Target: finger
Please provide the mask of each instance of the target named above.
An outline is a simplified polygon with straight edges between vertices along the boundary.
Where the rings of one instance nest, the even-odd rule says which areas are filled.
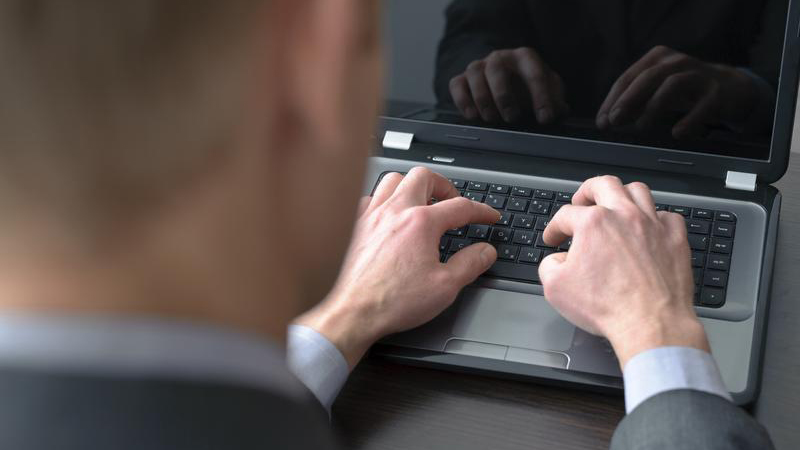
[[[467,120],[477,120],[479,117],[478,111],[472,98],[467,80],[463,74],[452,78],[449,85],[451,95],[455,105]]]
[[[653,219],[657,218],[656,213],[655,203],[650,190],[646,184],[639,182],[635,182],[625,185],[625,187],[633,201],[643,212]]]
[[[640,129],[649,129],[660,123],[665,122],[676,112],[683,111],[689,111],[699,101],[699,97],[705,93],[705,84],[701,76],[696,72],[682,72],[668,77],[655,93],[648,103],[637,124]]]
[[[666,53],[669,49],[659,46],[652,49],[635,63],[628,68],[615,82],[612,86],[606,98],[598,111],[596,120],[598,128],[603,129],[607,128],[610,124],[609,116],[612,107],[635,79],[639,76],[640,73],[656,64]]]
[[[534,110],[537,120],[541,124],[550,124],[555,118],[555,107],[551,92],[549,69],[541,58],[533,49],[527,48],[515,50],[516,54],[517,69],[521,78],[528,88],[531,94]]]
[[[499,113],[495,105],[493,96],[487,82],[485,72],[485,61],[477,61],[470,64],[466,73],[466,78],[475,104],[482,119],[487,122],[497,122],[499,119]]]
[[[512,80],[507,65],[507,54],[503,52],[494,52],[487,60],[485,73],[487,82],[495,103],[503,120],[507,122],[513,122],[519,118],[521,111],[517,103],[515,96],[512,91]]]
[[[682,139],[690,137],[701,137],[705,135],[707,130],[707,124],[711,122],[718,115],[719,105],[717,89],[714,89],[703,97],[691,111],[673,127],[672,134],[677,139]]]
[[[416,167],[410,170],[410,171],[397,187],[395,195],[402,199],[403,204],[407,206],[421,206],[428,205],[433,197],[438,201],[449,200],[460,195],[449,179],[424,167]]]
[[[623,186],[622,182],[618,177],[606,175],[597,177],[590,179],[583,183],[573,197],[572,204],[582,206],[600,205],[609,208],[613,208],[623,202],[628,201],[632,201],[628,192]]]
[[[499,220],[501,216],[499,212],[488,205],[476,202],[462,197],[457,197],[429,206],[434,215],[434,221],[437,233],[443,233],[448,230],[460,228],[468,224],[493,224]]]
[[[405,178],[402,174],[395,172],[387,174],[383,177],[373,193],[372,200],[370,203],[370,208],[375,209],[387,201],[394,193],[400,183]]]
[[[626,125],[642,114],[649,101],[669,76],[679,72],[686,67],[685,59],[678,62],[661,64],[650,67],[639,74],[611,107],[608,118],[611,125],[618,126]]]
[[[478,243],[469,246],[451,256],[445,266],[450,273],[453,280],[457,283],[459,288],[463,287],[473,282],[483,273],[490,268],[497,258],[497,253],[494,247],[486,243]],[[535,270],[532,266],[530,270]]]
[[[372,200],[372,196],[365,196],[360,199],[357,210],[357,217],[361,217],[367,210]]]
[[[584,218],[585,214],[590,207],[585,206],[563,205],[549,223],[542,235],[543,240],[547,245],[554,246],[558,246],[566,240],[574,235],[575,231],[579,224]]]
[[[557,281],[560,277],[560,273],[565,263],[569,253],[561,252],[559,253],[554,253],[545,258],[539,265],[539,276],[542,283],[546,290],[549,291],[548,286],[552,283],[557,283]]]

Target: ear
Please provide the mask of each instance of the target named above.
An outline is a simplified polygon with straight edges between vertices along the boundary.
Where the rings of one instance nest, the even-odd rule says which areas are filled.
[[[285,88],[280,95],[284,96],[283,105],[292,110],[291,115],[303,129],[298,131],[314,135],[305,137],[322,144],[317,150],[335,149],[337,143],[345,142],[347,130],[342,126],[343,112],[347,111],[352,92],[348,91],[354,80],[349,79],[355,72],[352,66],[358,62],[360,30],[364,27],[363,0],[276,0],[284,3],[285,33],[285,42],[281,43],[283,57],[282,84]]]

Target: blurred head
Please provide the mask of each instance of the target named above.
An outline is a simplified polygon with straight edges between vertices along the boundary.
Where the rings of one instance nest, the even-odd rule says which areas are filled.
[[[9,219],[0,231],[9,243],[13,233],[40,228],[74,240],[83,260],[105,257],[105,264],[142,272],[142,279],[167,266],[202,296],[225,296],[230,307],[248,310],[270,301],[271,290],[279,281],[298,303],[282,306],[295,314],[322,298],[335,278],[349,238],[379,101],[380,71],[378,1],[353,0],[74,0],[0,0],[0,205]]]

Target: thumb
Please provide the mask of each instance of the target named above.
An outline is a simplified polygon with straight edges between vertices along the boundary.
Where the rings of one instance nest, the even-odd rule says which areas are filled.
[[[539,276],[543,286],[546,286],[554,281],[558,276],[558,274],[561,270],[563,265],[566,261],[567,256],[567,252],[562,252],[558,253],[554,253],[545,258],[540,264],[539,269]]]
[[[486,243],[478,243],[469,246],[454,254],[448,261],[446,266],[453,276],[456,282],[462,287],[472,282],[492,266],[497,258],[497,253],[494,247]]]

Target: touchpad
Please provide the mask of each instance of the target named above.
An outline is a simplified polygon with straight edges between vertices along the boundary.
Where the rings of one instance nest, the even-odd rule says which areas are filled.
[[[458,311],[453,329],[453,336],[457,338],[492,344],[548,351],[565,351],[571,348],[575,327],[560,316],[542,296],[482,288],[467,287],[459,298]]]

